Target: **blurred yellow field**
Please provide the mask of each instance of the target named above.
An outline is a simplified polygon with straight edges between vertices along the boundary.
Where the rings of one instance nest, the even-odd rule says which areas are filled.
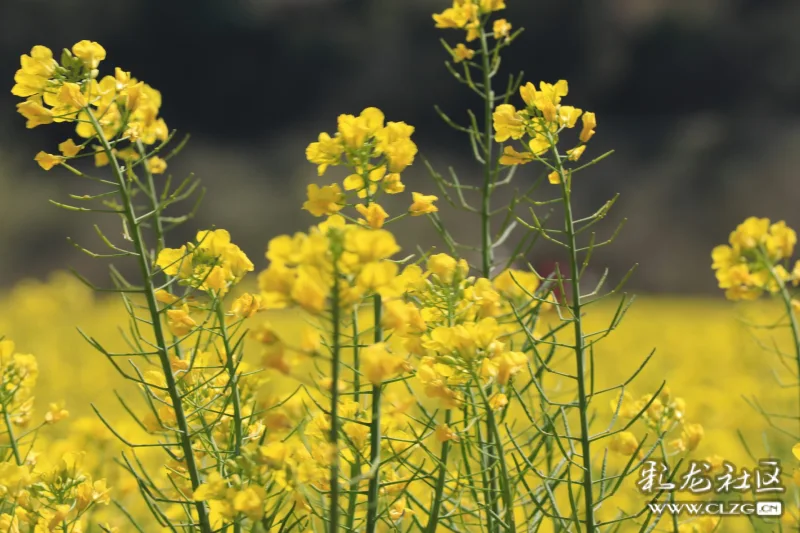
[[[778,307],[765,302],[735,305],[720,299],[645,296],[636,299],[621,327],[610,336],[595,356],[597,389],[617,383],[629,376],[652,349],[655,356],[629,389],[635,396],[656,390],[665,380],[673,393],[686,399],[686,418],[704,425],[705,435],[693,456],[700,459],[717,454],[741,466],[753,465],[737,433],[741,432],[757,457],[786,457],[793,443],[769,430],[765,421],[741,397],[757,397],[761,403],[775,411],[791,410],[795,391],[777,386],[775,372],[785,375],[775,357],[765,352],[759,344],[770,336],[758,338],[744,322],[749,320],[767,323],[779,315]],[[118,479],[132,501],[133,485],[114,471],[112,460],[121,447],[93,413],[89,404],[101,406],[108,419],[123,428],[131,425],[112,392],[117,389],[128,399],[136,396],[135,387],[121,379],[104,357],[87,344],[76,328],[107,342],[110,349],[123,349],[123,344],[113,331],[127,316],[117,298],[97,297],[71,274],[63,272],[52,275],[47,282],[25,281],[3,296],[0,308],[0,330],[16,341],[18,351],[36,353],[40,366],[40,378],[36,390],[37,406],[65,400],[72,419],[69,424],[50,427],[46,444],[38,447],[43,456],[53,455],[53,459],[67,450],[91,449],[90,455],[107,446],[101,471],[112,479]],[[296,336],[305,326],[302,318],[295,313],[274,312],[249,319],[250,327],[268,319],[283,335]],[[592,307],[587,322],[590,328],[602,329],[612,317],[616,307],[609,302]],[[275,370],[266,370],[271,379],[266,386],[268,393],[285,394],[297,385]],[[747,531],[752,529],[745,517],[726,520],[723,531]],[[610,395],[606,395],[593,404],[603,421],[608,419]],[[256,342],[250,341],[245,357],[256,360],[261,351]],[[763,447],[765,435],[773,447],[770,454]],[[615,502],[628,505],[631,492]],[[795,465],[785,464],[784,469],[790,477]],[[787,338],[777,333],[778,342],[785,345]],[[63,439],[57,446],[48,438]],[[646,431],[639,426],[637,434],[643,436]]]

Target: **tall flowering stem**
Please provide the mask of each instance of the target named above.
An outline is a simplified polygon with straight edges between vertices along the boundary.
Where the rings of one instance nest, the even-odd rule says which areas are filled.
[[[235,459],[241,456],[244,437],[243,419],[239,386],[239,377],[237,371],[235,359],[236,355],[231,345],[226,322],[226,314],[224,309],[222,300],[217,296],[212,303],[217,318],[219,331],[224,350],[224,364],[228,377],[228,386],[230,390],[233,411],[232,420],[234,425],[233,432],[234,445],[232,458]],[[242,526],[238,522],[233,526],[237,530]]]
[[[114,149],[106,137],[103,129],[93,111],[89,107],[85,109],[100,144],[111,165],[117,181],[118,191],[126,223],[135,251],[143,285],[143,291],[150,318],[159,360],[166,382],[166,387],[175,415],[180,445],[193,490],[197,490],[201,484],[200,472],[194,455],[190,433],[180,394],[174,377],[169,359],[169,349],[162,323],[161,316],[155,294],[156,290],[148,261],[149,254],[141,230],[141,226],[130,193],[129,184],[116,156]],[[198,527],[202,533],[211,533],[212,530],[205,502],[199,501],[194,504],[198,517]]]
[[[491,231],[491,198],[498,167],[497,160],[493,155],[493,134],[492,117],[495,101],[495,95],[492,85],[492,80],[496,71],[491,64],[491,51],[489,47],[487,34],[484,23],[480,25],[481,61],[481,71],[483,76],[482,93],[482,98],[484,102],[484,133],[482,139],[484,144],[483,151],[483,179],[480,217],[481,221],[481,276],[490,279],[494,265],[494,250]]]
[[[797,316],[800,304],[792,290],[800,283],[800,260],[789,266],[797,241],[796,232],[782,221],[772,222],[766,218],[749,217],[731,232],[727,244],[715,247],[712,252],[712,265],[720,288],[724,290],[727,298],[734,301],[746,301],[758,299],[764,295],[778,296],[783,306],[786,322],[779,324],[788,329],[791,337],[793,354],[789,355],[776,346],[763,345],[764,349],[773,352],[780,361],[793,359],[795,364],[792,379],[800,394],[800,323]],[[765,411],[756,399],[746,399],[751,406],[769,421],[775,429],[796,441],[800,439],[796,426],[791,430],[785,429],[778,418],[772,412]],[[798,409],[791,418],[800,421],[800,401]]]
[[[352,314],[352,333],[353,367],[353,398],[355,403],[360,404],[361,398],[361,376],[359,368],[360,341],[359,316],[359,312],[356,308]],[[358,503],[359,490],[353,488],[351,483],[347,512],[347,528],[352,530],[356,520],[356,511]],[[354,459],[350,472],[351,479],[357,479],[360,474],[361,462],[361,457],[357,455]]]
[[[371,474],[368,487],[367,520],[367,533],[375,533],[378,522],[379,493],[380,487],[381,437],[381,408],[382,384],[372,386],[371,401],[370,446],[370,453],[369,457]],[[375,294],[374,299],[374,343],[383,342],[383,329],[381,325],[382,315],[382,300],[380,294]]]
[[[585,349],[585,338],[583,324],[582,298],[580,285],[581,267],[578,256],[578,248],[572,203],[570,174],[563,167],[563,160],[556,146],[555,139],[551,138],[553,158],[561,183],[564,217],[564,229],[569,257],[570,269],[569,290],[572,300],[570,308],[574,331],[574,352],[576,365],[577,399],[580,424],[580,439],[583,467],[582,480],[585,511],[584,523],[587,532],[595,531],[593,483],[593,471],[589,425],[589,404],[590,400],[587,384],[587,361]]]
[[[102,422],[126,446],[119,464],[136,479],[141,498],[157,524],[167,529],[209,533],[223,524],[241,532],[244,523],[259,521],[258,508],[265,495],[254,476],[252,446],[247,461],[242,460],[247,442],[256,443],[263,433],[263,423],[244,424],[251,419],[259,378],[239,374],[243,339],[232,340],[238,326],[227,327],[231,314],[239,321],[260,310],[259,298],[245,293],[226,312],[222,298],[254,266],[225,230],[199,231],[196,240],[176,249],[165,248],[167,230],[188,220],[193,215],[165,216],[166,208],[193,197],[199,183],[190,177],[174,186],[170,175],[158,189],[155,176],[166,172],[167,160],[183,146],[179,145],[163,159],[158,155],[172,138],[160,113],[161,93],[119,68],[99,79],[98,66],[107,54],[100,44],[82,40],[55,61],[50,50],[39,45],[23,57],[12,93],[27,99],[17,106],[31,127],[58,122],[72,123],[81,144],[69,139],[59,144],[60,155],[41,152],[34,158],[45,171],[59,166],[84,179],[102,184],[109,190],[93,195],[71,195],[72,199],[90,207],[79,207],[50,201],[70,211],[112,214],[121,221],[124,245],[115,244],[95,225],[95,230],[111,253],[95,253],[74,242],[76,249],[94,258],[135,258],[140,281],[132,283],[111,265],[112,288],[100,288],[76,274],[82,281],[97,291],[120,294],[129,319],[129,331],[122,334],[130,350],[120,353],[111,351],[81,330],[83,338],[107,358],[123,378],[138,385],[146,412],[143,416],[118,393],[122,407],[140,429],[158,439],[140,444],[122,435],[93,403],[92,407]],[[160,449],[168,472],[162,477],[154,474],[138,454],[138,449]],[[113,177],[106,180],[72,166],[72,161],[93,156],[96,168],[109,166]],[[180,523],[165,510],[166,505],[186,515]],[[155,250],[144,239],[147,229],[155,235]],[[208,501],[225,510],[212,518]],[[126,371],[117,363],[124,357],[132,371]],[[135,529],[143,528],[128,514]],[[172,292],[178,286],[185,288],[180,295]],[[82,153],[89,146],[94,152]]]
[[[785,276],[780,273],[770,262],[768,253],[762,248],[762,257],[769,270],[770,275],[775,285],[779,286],[779,295],[784,306],[785,312],[789,322],[796,365],[796,372],[798,384],[798,395],[800,395],[800,322],[798,321],[797,314],[798,301],[792,297],[787,286]],[[798,423],[800,423],[800,401],[799,399],[797,415]],[[798,433],[798,440],[800,440],[800,433]]]
[[[439,523],[442,504],[445,495],[444,491],[447,478],[447,469],[446,467],[450,452],[451,442],[449,439],[441,443],[441,448],[439,458],[439,467],[434,490],[434,499],[431,508],[428,522],[424,533],[435,533]],[[447,426],[451,425],[452,417],[451,410],[445,410],[444,424]]]
[[[339,385],[341,365],[341,301],[339,273],[339,261],[341,254],[341,243],[332,240],[333,260],[333,284],[331,290],[331,315],[332,327],[331,350],[331,415],[330,433],[331,455],[330,478],[330,505],[328,519],[328,529],[330,533],[335,533],[339,531],[340,510],[339,497],[340,493],[339,478],[340,461],[338,448],[340,427],[339,408]],[[354,338],[354,343],[359,342]]]
[[[492,80],[496,70],[491,63],[491,52],[488,42],[488,37],[485,25],[481,23],[480,32],[482,84],[484,107],[484,119],[483,180],[480,217],[481,221],[481,275],[485,278],[491,278],[494,265],[494,246],[492,238],[491,217],[491,198],[499,166],[493,154],[492,117],[495,100],[495,95],[492,85]],[[503,476],[502,472],[497,472],[498,460],[502,461],[502,443],[497,442],[499,435],[492,412],[488,410],[485,454],[488,459],[488,472],[491,494],[498,495],[498,476]],[[513,505],[510,492],[506,486],[502,492],[506,513],[508,531],[515,531]],[[493,513],[499,514],[496,498],[492,503]]]
[[[370,475],[367,496],[367,508],[366,533],[375,533],[378,523],[380,480],[381,448],[381,404],[383,384],[373,384],[371,394],[370,446],[369,457]],[[376,344],[384,342],[384,333],[382,325],[382,318],[383,304],[381,295],[377,292],[373,297],[373,324],[374,332],[373,339]],[[365,170],[362,174],[363,183],[369,183],[370,175],[368,168],[368,160],[362,163]],[[367,210],[372,202],[372,194],[367,187],[364,205]],[[354,344],[358,344],[357,340]]]

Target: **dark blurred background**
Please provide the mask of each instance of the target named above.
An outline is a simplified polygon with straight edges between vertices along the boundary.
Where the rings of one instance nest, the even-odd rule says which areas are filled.
[[[215,225],[229,229],[260,269],[264,267],[263,251],[269,237],[305,228],[316,220],[300,209],[307,183],[318,181],[314,165],[305,162],[304,149],[322,131],[334,131],[337,115],[377,105],[390,119],[414,124],[421,153],[443,172],[452,164],[466,183],[480,181],[465,138],[443,125],[432,108],[437,103],[459,120],[479,102],[446,74],[440,36],[455,44],[464,38],[461,31],[435,29],[430,15],[448,6],[448,0],[59,0],[0,0],[0,77],[8,87],[0,96],[0,282],[5,287],[26,276],[42,277],[69,264],[97,276],[105,266],[85,257],[65,242],[65,236],[88,237],[93,217],[64,212],[47,203],[47,198],[64,199],[67,193],[83,194],[84,184],[58,168],[46,174],[31,159],[41,149],[52,152],[73,130],[61,124],[26,131],[10,91],[20,55],[37,43],[59,50],[85,38],[100,42],[109,52],[102,73],[119,66],[163,92],[162,114],[170,127],[193,136],[186,150],[169,164],[176,177],[195,171],[209,189],[205,203],[189,230]],[[566,79],[571,83],[568,103],[597,112],[599,127],[585,159],[615,148],[613,157],[576,178],[579,213],[588,214],[618,191],[622,196],[601,231],[609,232],[622,217],[630,220],[613,246],[597,257],[597,269],[607,266],[619,276],[634,262],[642,265],[630,283],[637,291],[690,293],[714,291],[709,252],[747,215],[767,216],[799,226],[797,170],[800,160],[800,1],[784,0],[507,0],[506,19],[527,30],[509,51],[503,65],[505,73],[523,70],[531,81]],[[408,191],[385,206],[396,215],[408,206],[411,190],[436,193],[420,157],[404,176]],[[399,239],[407,251],[439,242],[427,222],[417,219],[399,230]],[[462,241],[476,241],[475,220],[443,209]],[[561,259],[545,248],[528,258],[537,265]],[[520,187],[534,179],[528,166],[517,174]],[[339,168],[325,176],[324,183],[344,178]],[[174,237],[175,246],[191,231]]]

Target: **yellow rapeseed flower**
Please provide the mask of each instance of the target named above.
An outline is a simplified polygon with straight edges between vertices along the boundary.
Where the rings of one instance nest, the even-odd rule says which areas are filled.
[[[505,146],[503,153],[499,160],[499,164],[510,166],[530,163],[535,158],[533,154],[528,152],[521,153],[510,146]]]
[[[106,58],[106,51],[99,43],[87,40],[82,40],[74,45],[71,52],[77,57],[82,60],[88,69],[92,70],[98,68],[100,62]]]
[[[81,146],[76,145],[72,139],[68,139],[58,145],[59,150],[63,156],[68,157],[72,157],[78,154],[81,150]]]
[[[329,165],[339,165],[344,148],[339,138],[332,138],[328,133],[321,133],[318,138],[318,142],[310,143],[306,150],[306,156],[309,162],[313,163],[318,165],[318,175],[322,177]]]
[[[591,112],[585,112],[582,117],[583,123],[583,127],[579,137],[580,141],[586,143],[593,137],[595,133],[595,129],[597,125],[595,113]]]
[[[156,265],[163,270],[164,273],[169,276],[178,276],[182,278],[186,278],[190,276],[192,272],[191,258],[188,252],[187,246],[183,245],[178,249],[166,248],[160,251],[156,261]]]
[[[467,47],[462,43],[458,43],[453,50],[453,57],[455,63],[459,63],[465,60],[469,60],[473,58],[475,54],[475,51]]]
[[[458,260],[444,253],[431,255],[427,261],[427,268],[431,273],[435,275],[444,283],[448,284],[452,282],[456,276],[462,277],[466,276],[468,269],[467,262],[463,260]]]
[[[435,434],[436,439],[440,442],[443,443],[447,441],[452,441],[459,442],[460,440],[458,433],[445,423],[436,427]]]
[[[40,98],[32,97],[16,105],[18,112],[27,120],[26,127],[30,129],[40,125],[51,124],[54,120],[53,111],[43,106]]]
[[[495,39],[509,38],[512,26],[506,19],[499,19],[494,21],[493,26],[493,35]]]
[[[416,192],[412,192],[412,196],[413,202],[409,209],[411,216],[419,216],[436,212],[438,211],[438,207],[434,206],[434,202],[438,200],[438,197],[433,195],[425,195]]]
[[[59,403],[51,403],[47,412],[45,415],[45,422],[49,424],[53,424],[66,419],[69,418],[69,411],[65,409],[63,401]]]
[[[480,9],[482,13],[487,13],[501,10],[506,9],[505,0],[480,0]]]
[[[436,28],[445,29],[461,29],[466,27],[471,21],[475,20],[478,14],[477,6],[470,1],[466,2],[454,0],[451,8],[445,9],[442,13],[434,14],[433,19],[436,23]]]
[[[493,121],[495,132],[495,140],[498,142],[504,142],[509,139],[518,140],[525,134],[525,119],[516,109],[512,104],[500,104],[495,110],[493,114]]]
[[[307,188],[307,200],[303,205],[303,209],[307,210],[313,215],[318,217],[335,214],[343,207],[344,197],[338,184],[334,184],[321,187],[315,184],[310,184]]]
[[[39,165],[39,166],[45,170],[50,170],[55,166],[62,163],[64,159],[64,157],[40,151],[37,154],[34,159]]]
[[[233,497],[232,503],[234,510],[245,515],[252,520],[257,521],[263,517],[264,511],[266,494],[263,488],[256,486],[252,486],[240,491],[237,491]]]
[[[357,205],[356,209],[364,218],[358,221],[369,226],[374,229],[378,229],[382,228],[385,221],[388,216],[388,214],[380,204],[375,203],[371,203],[368,207],[361,204]]]
[[[732,246],[742,249],[753,249],[765,242],[769,231],[770,221],[766,218],[749,217],[734,230],[729,237],[729,241]]]
[[[147,161],[151,174],[163,174],[166,170],[167,166],[167,162],[163,158],[156,156],[151,156]]]
[[[261,309],[261,296],[248,293],[245,293],[235,300],[231,306],[231,310],[234,315],[240,318],[250,318]]]
[[[504,408],[508,403],[508,399],[506,395],[502,393],[497,393],[490,397],[488,402],[489,406],[492,410],[499,410]]]
[[[23,54],[20,59],[21,67],[16,73],[14,77],[15,84],[11,91],[13,95],[21,97],[28,97],[41,94],[48,86],[50,80],[57,66],[51,50],[45,46],[37,45],[32,48],[30,55]]]
[[[586,149],[586,145],[580,145],[572,149],[567,150],[568,159],[571,161],[578,161]]]
[[[387,380],[396,376],[405,366],[405,360],[401,357],[390,352],[385,343],[376,343],[363,349],[360,355],[361,370],[365,377],[374,385],[379,385]]]
[[[170,331],[173,335],[180,336],[186,335],[194,329],[198,324],[189,315],[185,309],[169,309],[167,312],[167,324]]]
[[[59,102],[77,110],[86,106],[88,102],[85,96],[82,92],[80,86],[76,83],[67,82],[62,85],[57,94],[57,98]]]
[[[609,448],[614,452],[619,453],[626,456],[630,456],[634,454],[639,446],[638,440],[632,432],[626,431],[618,433],[612,437]]]

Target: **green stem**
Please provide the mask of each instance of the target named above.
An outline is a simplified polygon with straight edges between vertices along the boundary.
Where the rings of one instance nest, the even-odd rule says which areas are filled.
[[[429,517],[429,521],[425,530],[426,533],[435,533],[438,525],[442,501],[444,497],[444,489],[447,473],[447,463],[450,446],[450,441],[447,440],[442,443],[441,449],[439,469],[439,474],[437,478],[434,493],[434,500]],[[451,422],[451,409],[445,411],[445,424],[449,425]]]
[[[359,346],[360,340],[358,314],[357,308],[352,315],[353,361],[353,378],[354,400],[360,406],[360,388],[359,355]],[[351,532],[354,528],[357,501],[359,493],[358,486],[354,488],[351,484],[350,489],[347,516],[347,530]],[[361,454],[355,454],[354,462],[351,466],[351,470],[350,474],[351,480],[357,478],[361,473]]]
[[[153,228],[155,235],[157,244],[156,253],[165,248],[165,233],[161,216],[161,204],[159,203],[157,191],[155,184],[154,177],[149,166],[149,162],[144,161],[143,166],[145,170],[145,175],[147,179],[147,183],[149,190],[149,194],[153,211]],[[141,140],[136,141],[137,149],[142,157],[146,153],[146,149]]]
[[[496,507],[496,501],[490,490],[491,488],[488,475],[488,466],[487,459],[488,449],[482,433],[480,422],[474,423],[476,444],[479,452],[479,462],[483,496],[484,502],[485,519],[488,533],[495,531],[494,524],[495,522],[494,517],[499,516],[499,512]],[[478,416],[476,403],[474,393],[470,389],[470,396],[473,407],[475,417]]]
[[[16,440],[14,435],[13,428],[9,415],[7,406],[3,406],[4,421],[6,426],[9,437],[10,444],[14,458],[18,466],[21,466],[23,463]]]
[[[586,361],[582,317],[582,305],[579,279],[581,266],[578,260],[575,226],[571,202],[571,184],[557,149],[553,144],[553,151],[557,168],[561,178],[564,208],[565,212],[565,231],[569,250],[570,272],[570,289],[572,293],[571,311],[574,323],[574,333],[575,339],[574,350],[576,362],[576,377],[578,392],[578,406],[580,421],[580,435],[581,451],[583,462],[583,488],[585,508],[585,517],[586,533],[592,533],[596,530],[594,513],[593,482],[592,462],[590,446],[588,404],[586,389]]]
[[[234,457],[240,456],[243,442],[243,426],[240,396],[238,386],[238,378],[234,361],[235,354],[231,350],[225,319],[225,314],[221,300],[218,297],[215,301],[215,308],[226,357],[225,365],[228,376],[232,399],[234,430]]]
[[[165,379],[169,397],[176,417],[177,431],[193,491],[197,490],[201,483],[199,471],[193,452],[188,424],[169,359],[167,346],[153,284],[147,252],[141,232],[141,228],[136,219],[135,209],[128,188],[128,184],[112,148],[92,110],[88,107],[84,109],[89,117],[101,145],[112,166],[119,188],[119,192],[123,205],[124,215],[137,256],[143,283],[145,297],[152,324],[159,359]],[[201,533],[211,533],[211,527],[205,502],[195,501],[194,505],[196,509]]]
[[[668,457],[666,449],[664,442],[664,437],[666,434],[666,432],[660,432],[661,436],[659,443],[660,448],[662,455],[663,460],[665,465],[669,468]],[[672,513],[671,516],[672,521],[672,525],[674,533],[678,533],[679,529],[678,515],[676,513]],[[675,503],[675,497],[673,492],[668,492],[668,499],[669,503]]]
[[[482,56],[481,70],[483,75],[484,125],[484,153],[482,198],[481,207],[481,233],[482,277],[490,278],[494,260],[493,247],[491,232],[491,204],[493,160],[493,122],[492,117],[494,100],[488,39],[485,29],[482,24],[480,32],[480,37]],[[498,486],[496,453],[493,432],[487,426],[486,443],[486,452],[488,456],[488,471],[493,510],[498,514],[497,490]]]
[[[798,378],[800,378],[800,326],[792,306],[792,297],[788,290],[784,281],[777,274],[772,266],[765,250],[762,249],[763,259],[768,267],[773,280],[777,283],[780,288],[781,298],[784,304],[790,323],[790,327],[793,339]],[[800,386],[798,390],[800,394]]]
[[[340,490],[339,485],[339,462],[338,439],[340,421],[338,415],[339,392],[338,387],[340,372],[340,302],[338,254],[334,254],[333,263],[332,314],[332,374],[331,397],[331,423],[330,440],[333,450],[333,454],[330,474],[331,496],[329,519],[329,533],[338,533],[340,512],[339,503]]]
[[[481,220],[481,227],[482,243],[481,247],[482,255],[482,276],[486,278],[490,277],[493,264],[493,253],[491,233],[491,195],[493,162],[493,123],[492,119],[494,96],[491,84],[491,68],[489,56],[488,40],[485,30],[482,26],[480,33],[482,56],[484,115],[485,124],[484,139],[484,158],[483,173],[484,181],[482,191]]]
[[[491,407],[487,393],[478,381],[478,376],[473,373],[473,379],[478,383],[478,387],[487,415],[487,427],[493,438],[496,457],[496,462],[499,467],[500,472],[499,479],[500,490],[503,501],[506,524],[506,530],[512,533],[516,533],[516,527],[514,513],[514,503],[513,498],[509,484],[510,480],[506,463],[504,448],[492,407]]]
[[[370,468],[372,474],[369,481],[368,492],[367,524],[366,533],[375,533],[377,526],[380,481],[381,441],[381,407],[382,385],[374,385],[372,389],[372,398],[370,432]],[[376,294],[374,298],[374,342],[378,343],[383,341],[383,330],[381,325],[382,315],[382,300],[380,295]]]

